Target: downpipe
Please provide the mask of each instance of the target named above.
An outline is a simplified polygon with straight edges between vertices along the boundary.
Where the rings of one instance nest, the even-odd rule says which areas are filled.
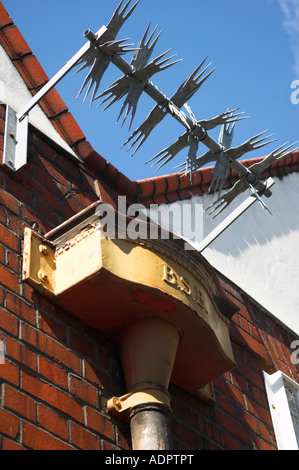
[[[132,450],[171,450],[171,444],[170,421],[171,410],[164,406],[164,405],[151,403],[153,404],[148,404],[136,406],[132,411],[130,417],[130,423],[132,446]]]
[[[171,414],[170,397],[168,388],[180,339],[180,332],[172,323],[155,317],[151,317],[143,320],[136,320],[127,326],[122,333],[119,343],[123,372],[128,393],[121,397],[115,397],[108,401],[108,410],[119,418],[124,417],[130,423],[132,450],[171,450],[170,418]]]

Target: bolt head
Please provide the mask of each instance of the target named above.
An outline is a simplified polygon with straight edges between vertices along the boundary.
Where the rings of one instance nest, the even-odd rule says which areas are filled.
[[[40,245],[39,248],[40,253],[44,254],[45,255],[49,254],[48,253],[48,247],[45,245]]]
[[[49,281],[47,274],[42,271],[39,271],[38,276],[40,280],[44,283],[50,282]]]

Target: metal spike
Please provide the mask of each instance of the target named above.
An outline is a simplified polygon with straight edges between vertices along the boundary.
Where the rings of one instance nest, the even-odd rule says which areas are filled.
[[[234,130],[236,122],[231,123],[231,122],[226,121],[226,123],[222,125],[218,141],[221,146],[226,150],[231,147],[231,145],[233,138],[234,134]],[[226,116],[228,113],[228,117],[231,117],[227,111]]]
[[[123,104],[119,115],[118,120],[127,106],[127,109],[124,119],[123,124],[131,111],[131,118],[129,128],[129,130],[136,112],[138,102],[141,95],[144,90],[146,82],[151,76],[160,71],[164,70],[178,62],[178,60],[169,64],[165,64],[174,56],[161,60],[171,49],[169,50],[161,54],[147,65],[132,72],[131,76],[126,75],[112,84],[109,88],[95,98],[96,99],[108,95],[100,104],[99,106],[110,99],[110,103],[106,107],[106,109],[122,97],[127,94],[126,98]]]
[[[254,142],[254,145],[259,144],[259,143],[264,141],[273,136],[275,134],[271,134],[267,136],[257,140],[257,141]]]
[[[205,209],[205,213],[209,211],[208,216],[214,215],[212,218],[212,220],[219,215],[222,211],[226,209],[233,200],[240,194],[245,191],[248,187],[248,186],[245,180],[238,180],[230,190],[220,197],[209,206]]]
[[[276,148],[275,155],[276,161],[278,161],[288,155],[291,152],[284,153],[298,143],[298,141],[295,142],[282,150],[277,156],[276,154],[277,150]],[[299,150],[299,147],[295,147],[297,148],[292,149],[292,152]]]
[[[250,118],[247,116],[246,117],[238,118],[225,121],[228,123],[233,123],[241,121]]]
[[[252,186],[245,181],[245,178],[237,181],[231,189],[224,195],[210,205],[206,210],[206,211],[210,210],[209,215],[215,213],[214,218],[220,214],[235,198],[246,190],[250,185],[254,190],[256,194],[256,190]],[[276,149],[272,151],[269,155],[259,162],[252,165],[247,169],[255,176],[260,175],[270,166],[277,161],[278,161],[288,155],[287,150],[289,150],[299,142],[295,142],[287,147],[285,146],[289,143],[287,142]],[[292,152],[296,150],[297,149],[293,149]],[[257,136],[263,135],[262,133]],[[262,201],[263,206],[264,208],[264,204]]]
[[[217,68],[218,67],[215,67],[200,81],[199,86],[200,86],[206,81]],[[209,64],[206,68],[200,75],[201,76],[205,71],[211,64]]]
[[[274,150],[267,156],[261,161],[257,163],[255,163],[249,167],[250,171],[255,175],[263,173],[269,166],[283,158],[289,154],[291,152],[286,152],[289,150],[297,144],[299,142],[295,142],[287,147],[285,146],[289,143],[287,142]],[[292,152],[298,149],[295,149],[297,148],[293,149],[292,148]]]
[[[172,108],[166,104],[163,110],[158,104],[153,108],[144,122],[140,125],[123,145],[122,148],[127,144],[135,137],[135,139],[129,148],[128,151],[132,149],[134,145],[138,144],[131,156],[134,156],[137,151],[146,140],[152,131],[164,118],[167,114],[165,111],[172,109]],[[207,66],[202,73],[197,74],[205,62],[207,58],[205,58],[201,63],[192,73],[180,86],[168,102],[173,104],[180,109],[184,104],[187,110],[186,101],[192,97],[201,86],[203,82],[201,79],[203,73],[207,70]]]
[[[191,79],[196,82],[201,77],[202,73],[202,71],[197,77],[196,75],[199,71],[203,65],[206,61],[208,57],[208,56],[201,62],[202,63],[198,65],[194,71],[187,80]],[[205,71],[207,68],[213,62],[210,62],[210,64],[206,67]]]
[[[207,132],[207,130],[211,130],[218,126],[218,125],[222,125],[226,123],[231,123],[246,119],[249,117],[238,118],[241,114],[245,114],[243,113],[238,113],[234,114],[235,111],[240,109],[241,108],[237,108],[234,110],[228,111],[208,120],[202,120],[198,121],[198,125],[199,123]]]
[[[129,38],[124,39],[115,41],[110,41],[106,43],[100,45],[98,48],[105,53],[110,56],[117,54],[118,55],[122,55],[128,52],[134,51],[138,51],[138,47],[129,48],[130,46],[134,46],[134,44],[133,43],[127,44],[122,44],[129,40]]]
[[[182,163],[180,163],[180,164],[173,167],[173,169],[181,169],[182,170],[185,166],[186,168],[186,162]]]
[[[205,58],[201,63],[194,71],[181,85],[172,97],[171,100],[174,104],[180,108],[193,96],[202,85],[201,81],[197,82],[202,75],[201,72],[197,77],[196,75],[203,65],[207,58]],[[206,67],[205,71],[208,68]]]
[[[198,169],[205,165],[214,161],[218,159],[218,154],[216,154],[212,151],[210,150],[203,155],[199,157],[197,157],[196,162],[196,168]],[[174,169],[181,169],[186,166],[186,162],[184,162],[174,167]]]
[[[256,135],[237,147],[228,149],[226,152],[228,158],[232,160],[236,160],[242,156],[246,153],[263,147],[275,141],[276,139],[271,140],[267,142],[264,142],[263,141],[267,139],[273,135],[271,135],[258,140],[258,138],[265,134],[268,130],[266,130]],[[260,145],[256,145],[262,142]]]
[[[140,0],[137,0],[136,2],[127,13],[124,17],[125,20],[129,19],[128,18],[132,13],[138,4]],[[125,13],[125,11],[131,2],[131,0],[129,0],[125,6],[121,13],[121,15]]]
[[[161,60],[167,53],[171,51],[171,49],[168,49],[168,50],[158,56],[154,59],[146,66],[141,69],[136,71],[134,75],[143,81],[149,79],[153,75],[159,71],[163,70],[181,61],[183,59],[180,59],[169,64],[163,66],[163,65],[177,55],[175,54],[163,60]]]
[[[144,67],[147,63],[159,38],[162,31],[162,29],[155,39],[151,45],[149,47],[149,44],[157,28],[157,26],[155,27],[146,43],[145,41],[149,30],[150,24],[150,22],[142,38],[138,44],[137,47],[138,47],[138,51],[134,54],[130,64],[135,70]]]
[[[217,181],[216,186],[214,190],[214,192],[216,192],[218,187],[219,187],[219,199],[220,197],[222,192],[223,186],[226,180],[229,168],[229,161],[226,157],[225,152],[221,151],[213,172],[213,175],[211,183],[210,182],[209,192],[211,192],[213,186],[216,181]]]
[[[148,39],[147,44],[146,42],[145,46],[150,48],[154,48],[154,47],[162,32],[162,30],[159,32],[157,36],[154,40],[151,46],[149,46],[150,41],[151,41],[156,30],[158,25],[156,25],[156,26],[152,32],[149,38]],[[151,23],[149,23],[149,25],[147,29],[147,30],[146,34],[148,31],[149,27]]]
[[[138,4],[140,0],[137,0],[137,1],[125,15],[125,12],[130,4],[131,0],[128,1],[122,10],[121,9],[123,2],[123,0],[121,0],[121,1],[112,16],[107,26],[107,30],[104,34],[104,39],[107,40],[114,40],[116,36],[125,22],[129,17],[132,13]]]
[[[171,154],[159,167],[155,169],[155,173],[156,172],[159,170],[173,158]],[[160,161],[163,159],[158,160]],[[156,165],[158,163],[157,161]],[[153,164],[152,166],[154,166]]]
[[[152,167],[158,164],[164,159],[169,158],[169,156],[171,156],[170,152],[167,151],[167,149],[164,149],[164,150],[160,152],[153,157],[149,160],[144,163],[147,164],[151,162],[151,161],[160,157],[157,161],[152,164],[151,167]]]
[[[128,151],[132,149],[132,148],[140,138],[140,141],[135,149],[132,154],[131,157],[135,156],[134,155],[140,147],[145,141],[146,140],[146,136],[144,135],[140,132],[136,139],[133,142],[129,148]],[[123,148],[124,144],[121,148]],[[141,136],[143,135],[143,137]]]
[[[259,145],[255,145],[254,148],[254,150],[261,148],[274,142],[278,140],[277,139],[273,139],[267,142],[265,142]]]
[[[119,116],[117,120],[118,121],[125,109],[127,106],[127,108],[123,121],[122,125],[124,124],[130,112],[131,112],[131,117],[129,126],[129,130],[131,128],[132,122],[136,112],[137,108],[138,101],[144,89],[144,84],[140,82],[133,78],[135,77],[130,77],[130,86],[125,100],[122,106]]]
[[[226,156],[225,152],[221,150],[213,172],[213,176],[208,190],[210,193],[215,182],[217,182],[214,191],[216,193],[218,186],[219,188],[218,200],[221,196],[222,190],[227,177],[228,172],[229,168],[229,160]],[[225,151],[226,150],[231,147],[232,140],[234,135],[235,121],[232,125],[227,123],[222,125],[218,141]],[[224,115],[229,117],[229,110]]]
[[[160,68],[164,68],[165,67],[160,67],[164,64],[170,60],[178,54],[173,54],[173,55],[165,59],[159,63],[157,62],[153,62],[156,63],[158,65],[159,65]],[[172,63],[176,63],[182,60],[183,59],[180,59],[174,62]],[[169,65],[166,66],[168,67],[173,64],[169,64]]]
[[[125,44],[126,39],[122,40],[116,41],[110,41],[99,46],[99,48],[95,49],[96,55],[93,60],[91,64],[87,63],[81,66],[77,73],[82,70],[86,67],[91,65],[91,69],[87,75],[76,98],[78,98],[90,80],[90,82],[87,91],[83,100],[83,102],[85,101],[93,86],[95,86],[91,97],[90,106],[95,99],[95,95],[98,89],[103,76],[111,61],[110,56],[116,54],[120,55],[125,53],[131,50],[137,50],[135,49],[127,48],[133,44]]]
[[[157,25],[149,36],[151,22],[147,27],[134,53],[130,66],[117,56],[129,50],[128,45],[124,45],[125,40],[115,41],[115,36],[125,21],[133,12],[140,0],[137,0],[133,6],[129,0],[125,3],[121,0],[108,24],[107,31],[98,40],[95,48],[98,55],[94,56],[94,51],[87,51],[83,61],[79,59],[80,71],[89,65],[91,69],[80,90],[79,95],[86,86],[86,93],[84,99],[91,93],[91,102],[95,99],[104,97],[100,105],[107,102],[106,109],[125,96],[118,119],[124,114],[122,126],[130,114],[130,128],[136,112],[138,101],[146,86],[146,91],[158,104],[152,111],[146,120],[129,138],[123,146],[132,140],[129,150],[136,145],[133,155],[145,141],[152,130],[164,117],[167,111],[186,127],[187,132],[181,136],[171,145],[145,163],[154,162],[153,166],[159,165],[157,170],[161,168],[172,159],[179,151],[188,146],[189,148],[185,169],[185,175],[189,172],[191,181],[198,168],[216,158],[216,163],[209,191],[216,182],[216,191],[219,187],[219,197],[222,201],[221,192],[227,176],[229,165],[243,178],[247,186],[254,182],[254,173],[249,172],[249,178],[244,168],[237,160],[245,153],[262,148],[277,140],[270,138],[274,135],[265,135],[267,131],[258,134],[237,147],[231,149],[231,143],[236,123],[247,118],[243,112],[238,112],[239,107],[208,120],[197,121],[190,108],[186,103],[217,68],[216,67],[209,71],[210,63],[201,70],[206,59],[199,65],[175,93],[172,100],[165,97],[165,102],[161,98],[161,93],[156,93],[149,80],[153,75],[174,65],[181,60],[172,60],[175,56],[166,57],[171,48],[158,56],[148,64],[147,63],[152,52],[162,31],[155,37]],[[103,74],[111,60],[121,69],[124,75],[100,95],[95,96]],[[278,161],[291,146],[284,144],[269,155],[265,160],[265,165],[272,161]],[[207,134],[207,130],[212,129],[219,125],[223,126],[217,145]],[[210,150],[200,157],[196,157],[198,146],[200,138]],[[190,118],[179,110],[183,104],[188,111]],[[261,193],[263,190],[263,183],[257,181],[256,186]],[[93,36],[89,34],[89,40],[93,41]]]
[[[140,147],[145,141],[148,137],[151,132],[157,124],[161,122],[166,115],[160,107],[161,106],[156,105],[152,110],[144,122],[140,125],[138,129],[134,131],[127,141],[121,146],[124,147],[128,143],[136,136],[135,139],[131,145],[128,150],[129,150],[140,140],[139,144],[135,149],[132,155],[133,156]]]
[[[162,30],[161,30],[153,41],[150,47],[149,45],[150,43],[158,26],[157,24],[156,26],[149,37],[146,43],[144,44],[145,46],[146,47],[152,50],[155,46],[162,32]],[[143,42],[144,41],[147,33],[148,33],[149,27],[151,23],[149,23],[149,25],[147,29],[143,38]]]
[[[83,102],[85,101],[93,85],[96,93],[99,86],[104,73],[108,67],[110,63],[110,59],[101,52],[99,51],[88,74],[87,75],[76,98],[78,98],[90,80],[90,83],[84,98]],[[94,97],[94,92],[91,101],[91,103]]]
[[[158,163],[162,160],[162,158],[168,158],[168,154],[172,159],[178,153],[186,147],[188,146],[188,134],[187,132],[182,135],[172,144],[168,147],[157,154],[145,163],[147,164],[151,162],[162,155],[162,157],[159,161],[154,164],[154,165]]]
[[[269,212],[271,214],[269,215],[273,215],[267,206],[261,198],[260,196],[254,187],[250,184],[249,185],[249,186],[253,194],[257,199],[261,206],[263,208]]]
[[[119,12],[120,9],[123,3],[123,1],[121,1],[121,2],[117,10],[118,10],[119,14],[120,16],[121,14],[121,16],[125,14],[125,11],[129,5],[131,1],[132,0],[128,0],[127,4],[126,4],[121,12]]]

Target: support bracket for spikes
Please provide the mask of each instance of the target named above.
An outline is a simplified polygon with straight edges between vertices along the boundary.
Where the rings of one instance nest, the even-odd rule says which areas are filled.
[[[212,242],[216,239],[231,225],[246,211],[257,201],[263,204],[260,198],[254,193],[249,195],[245,200],[221,222],[219,223],[217,227],[208,234],[196,247],[192,247],[191,245],[186,243],[185,248],[189,250],[195,249],[201,253],[210,246]],[[266,187],[268,191],[275,183],[273,179],[269,177],[266,182]]]

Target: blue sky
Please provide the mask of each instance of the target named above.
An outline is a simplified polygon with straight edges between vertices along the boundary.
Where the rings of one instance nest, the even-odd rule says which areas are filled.
[[[299,139],[299,106],[291,103],[292,82],[299,79],[299,0],[208,0],[141,0],[136,9],[120,31],[118,39],[130,38],[130,42],[137,44],[149,23],[163,30],[153,54],[153,58],[170,48],[182,61],[165,71],[153,76],[151,81],[169,98],[206,56],[217,69],[188,103],[197,119],[209,119],[227,110],[239,107],[250,118],[236,124],[233,146],[240,144],[249,138],[267,129],[279,140],[263,149],[249,153],[243,158],[253,158],[264,155],[287,141],[291,143]],[[83,33],[88,27],[95,32],[108,23],[120,0],[65,0],[46,2],[38,0],[1,0],[50,78],[85,44]],[[122,101],[115,104],[103,113],[95,101],[90,109],[88,100],[82,104],[82,98],[75,99],[86,75],[85,70],[74,77],[72,72],[56,87],[94,149],[131,179],[142,179],[174,172],[173,167],[186,160],[186,150],[181,152],[167,165],[157,172],[144,162],[173,142],[184,132],[184,128],[171,117],[166,117],[132,158],[126,147],[120,148],[130,135],[127,122],[121,127],[122,120],[116,124]],[[137,112],[131,128],[131,133],[141,124],[155,104],[147,95],[143,94],[139,102]],[[105,74],[99,91],[104,91],[111,83],[123,74],[112,64]],[[220,131],[219,127],[209,133],[216,141]],[[206,147],[200,143],[198,156],[206,152]],[[131,61],[131,53],[125,56],[127,62]]]

